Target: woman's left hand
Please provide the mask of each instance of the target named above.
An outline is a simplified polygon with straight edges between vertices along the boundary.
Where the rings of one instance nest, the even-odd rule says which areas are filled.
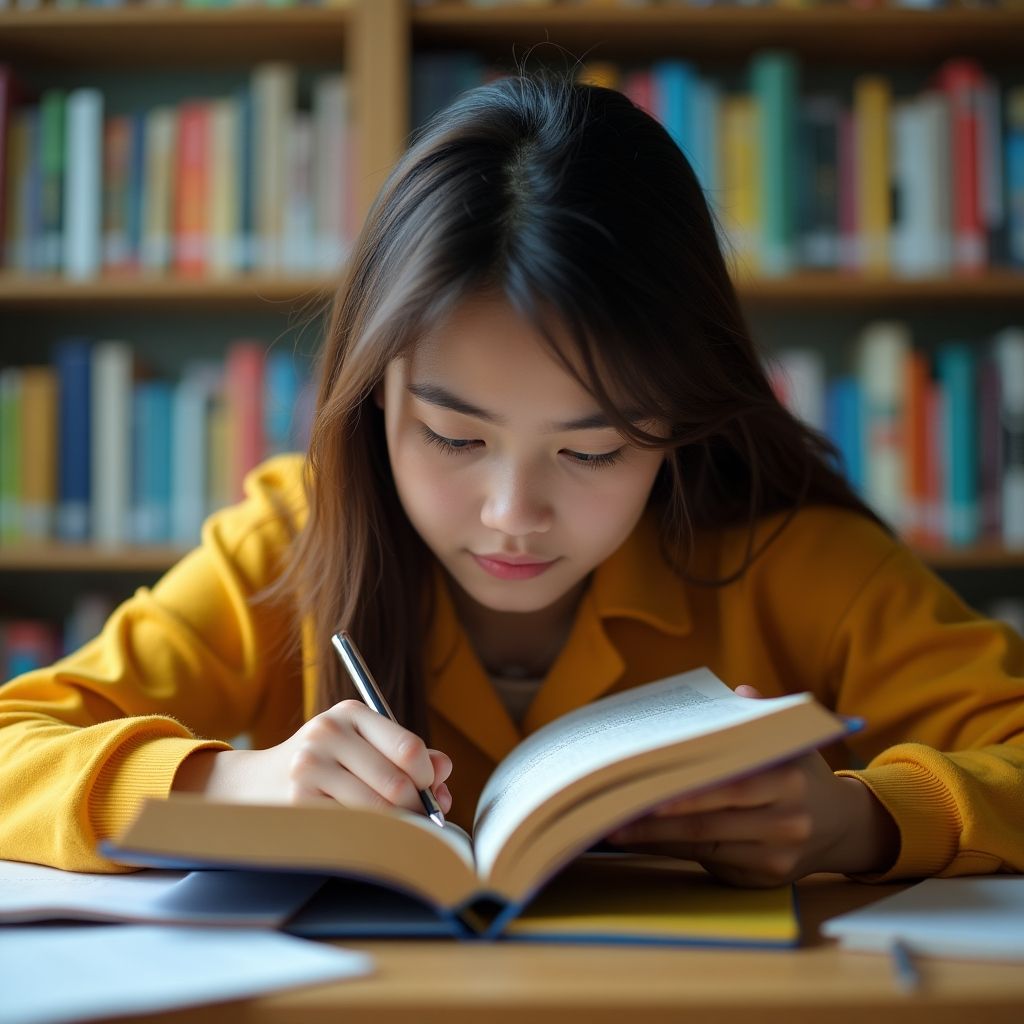
[[[720,879],[735,885],[760,887],[784,884],[817,871],[860,873],[882,871],[895,861],[899,846],[898,826],[866,786],[855,778],[835,776],[821,755],[813,752],[784,764],[704,792],[669,801],[644,817],[611,833],[607,841],[634,850],[695,860]],[[753,687],[740,686],[736,693],[753,698],[761,697]]]

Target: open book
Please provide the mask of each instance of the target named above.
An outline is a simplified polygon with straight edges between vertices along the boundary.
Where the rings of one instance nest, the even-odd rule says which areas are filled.
[[[377,883],[422,901],[473,934],[500,935],[550,877],[615,828],[672,797],[704,789],[779,762],[840,738],[855,726],[820,706],[809,693],[761,700],[739,697],[705,668],[618,693],[568,713],[525,739],[499,764],[486,783],[476,808],[472,837],[452,823],[440,829],[425,816],[399,809],[389,812],[315,805],[295,806],[214,803],[192,794],[147,801],[123,835],[102,845],[104,855],[120,863],[168,868],[229,867],[338,875]]]

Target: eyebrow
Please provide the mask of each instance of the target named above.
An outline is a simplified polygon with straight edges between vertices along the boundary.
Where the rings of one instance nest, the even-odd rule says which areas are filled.
[[[440,385],[427,383],[408,384],[408,391],[415,397],[430,404],[480,419],[486,422],[502,426],[505,422],[505,418],[481,408],[459,397]],[[585,416],[565,421],[551,422],[545,425],[545,432],[564,432],[593,429],[606,429],[614,426],[603,412],[596,412]],[[643,418],[639,412],[630,411],[625,414],[628,420],[635,422]]]

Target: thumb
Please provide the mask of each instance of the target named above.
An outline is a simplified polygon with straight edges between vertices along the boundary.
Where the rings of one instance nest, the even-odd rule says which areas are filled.
[[[735,693],[740,696],[755,699],[760,699],[764,696],[755,687],[745,684],[741,684],[735,688]]]

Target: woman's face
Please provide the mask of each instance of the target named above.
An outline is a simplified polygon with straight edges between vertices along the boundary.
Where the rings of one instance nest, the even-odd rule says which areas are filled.
[[[543,610],[566,594],[625,541],[644,509],[664,454],[633,448],[605,419],[595,401],[544,347],[539,335],[501,298],[481,295],[466,302],[444,324],[420,341],[410,356],[391,361],[376,397],[384,412],[389,456],[400,500],[412,524],[445,569],[470,598],[492,611],[526,612]],[[656,425],[625,409],[643,427],[656,430]]]

